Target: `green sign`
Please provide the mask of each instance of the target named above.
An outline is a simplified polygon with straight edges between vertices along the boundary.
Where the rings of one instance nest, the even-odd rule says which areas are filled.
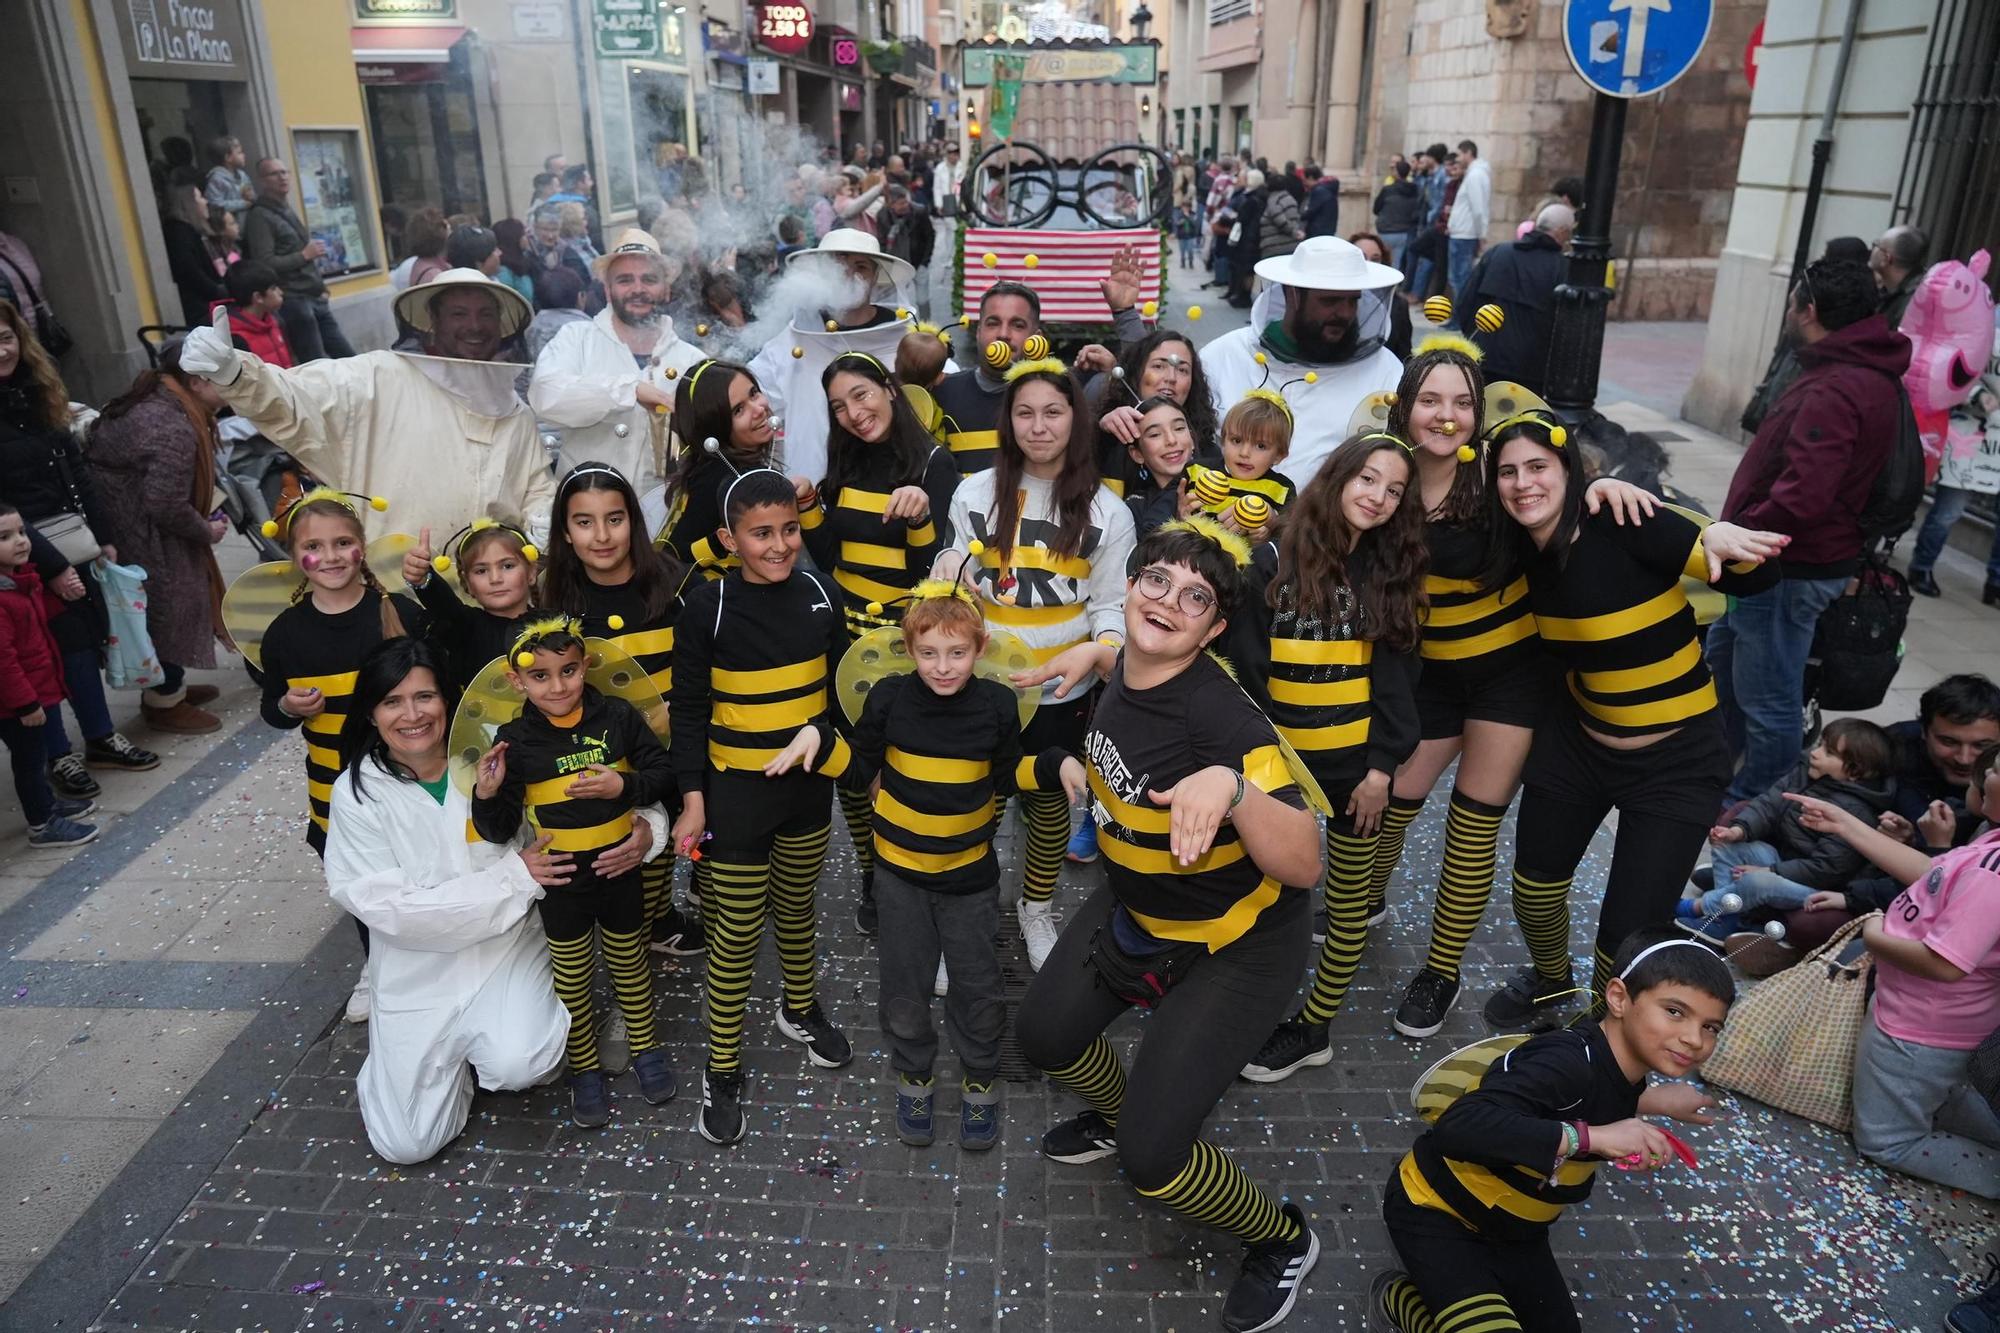
[[[614,59],[656,58],[661,52],[661,14],[656,0],[591,0],[595,50],[598,57]]]
[[[1007,76],[995,69],[1004,62],[1025,62],[1025,69],[1019,77],[1026,83],[1083,82],[1153,85],[1158,82],[1158,44],[1151,41],[1140,43],[1109,43],[1040,48],[1027,44],[977,44],[962,48],[962,85],[968,88],[986,87]]]
[[[992,134],[998,139],[1011,139],[1027,60],[1022,55],[1003,55],[993,61],[994,75],[993,94],[989,105],[988,126]]]

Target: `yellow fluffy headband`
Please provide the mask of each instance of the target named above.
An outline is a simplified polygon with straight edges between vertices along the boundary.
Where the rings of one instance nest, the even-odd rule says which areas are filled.
[[[582,622],[574,617],[558,615],[538,618],[528,623],[514,641],[508,652],[509,661],[518,668],[525,669],[533,663],[533,649],[546,639],[564,636],[582,639]],[[612,629],[620,628],[623,622],[617,617],[612,617]]]
[[[1241,568],[1248,566],[1252,558],[1251,547],[1241,536],[1231,532],[1214,519],[1199,514],[1184,518],[1176,519],[1162,525],[1160,532],[1182,531],[1192,533],[1219,547],[1229,556],[1236,567]]]

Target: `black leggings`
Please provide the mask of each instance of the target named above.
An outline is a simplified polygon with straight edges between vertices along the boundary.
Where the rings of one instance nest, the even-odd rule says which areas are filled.
[[[1397,1175],[1392,1175],[1385,1194],[1383,1214],[1392,1242],[1409,1275],[1392,1286],[1384,1299],[1402,1333],[1577,1333],[1581,1326],[1562,1271],[1552,1252],[1546,1233],[1532,1241],[1504,1242],[1487,1239],[1450,1215],[1412,1203]]]
[[[1513,908],[1537,971],[1551,981],[1569,975],[1570,891],[1575,871],[1607,813],[1616,808],[1619,822],[1598,920],[1591,985],[1594,996],[1601,997],[1620,943],[1634,930],[1669,923],[1717,810],[1730,775],[1720,727],[1713,714],[1704,715],[1665,739],[1638,750],[1612,750],[1583,734],[1573,712],[1548,718],[1538,730],[1524,776],[1513,873]]]
[[[1201,956],[1150,1013],[1128,1079],[1103,1033],[1131,1005],[1102,984],[1090,957],[1101,928],[1107,936],[1115,894],[1103,885],[1070,920],[1016,1012],[1016,1036],[1025,1057],[1073,1090],[1116,1127],[1119,1156],[1126,1175],[1141,1193],[1248,1240],[1269,1239],[1292,1230],[1271,1199],[1253,1185],[1225,1152],[1200,1140],[1203,1125],[1241,1070],[1287,1013],[1310,942],[1308,894],[1287,889],[1256,929],[1216,954]]]

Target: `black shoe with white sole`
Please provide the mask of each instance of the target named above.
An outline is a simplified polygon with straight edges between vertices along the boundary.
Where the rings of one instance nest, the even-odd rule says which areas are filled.
[[[1483,1007],[1483,1016],[1488,1023],[1497,1028],[1518,1030],[1535,1025],[1551,1011],[1561,1007],[1576,995],[1571,972],[1568,968],[1560,979],[1545,978],[1532,966],[1520,971],[1508,980],[1502,990],[1490,998]]]
[[[1327,1065],[1331,1060],[1329,1023],[1312,1023],[1301,1015],[1295,1015],[1279,1025],[1252,1060],[1240,1069],[1241,1077],[1261,1083],[1278,1083],[1303,1067]]]
[[[1044,1157],[1069,1164],[1083,1164],[1114,1155],[1117,1150],[1115,1129],[1097,1112],[1088,1110],[1070,1120],[1058,1124],[1045,1133],[1042,1144]]]
[[[1413,980],[1393,1019],[1395,1030],[1408,1037],[1421,1038],[1432,1036],[1440,1030],[1461,992],[1461,983],[1425,967]]]
[[[848,1040],[826,1017],[817,1000],[805,1011],[793,1011],[780,1007],[777,1020],[778,1031],[787,1039],[805,1045],[810,1062],[821,1068],[841,1068],[852,1062],[852,1051]]]
[[[650,948],[654,952],[680,957],[698,955],[706,950],[703,928],[698,917],[684,912],[676,906],[670,906],[653,927]]]
[[[1281,1211],[1298,1226],[1296,1238],[1247,1246],[1242,1268],[1225,1301],[1222,1324],[1231,1333],[1256,1333],[1275,1327],[1287,1317],[1296,1301],[1304,1279],[1316,1263],[1320,1252],[1319,1242],[1299,1207],[1287,1202]]]
[[[714,1144],[727,1146],[739,1142],[744,1138],[746,1127],[742,1104],[744,1081],[741,1072],[721,1073],[704,1069],[702,1084],[702,1100],[698,1118],[698,1129],[703,1138]]]

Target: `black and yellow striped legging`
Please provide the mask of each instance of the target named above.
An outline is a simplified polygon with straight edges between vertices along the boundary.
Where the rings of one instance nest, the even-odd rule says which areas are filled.
[[[569,1072],[574,1075],[599,1069],[592,993],[593,941],[600,942],[615,997],[626,1022],[630,1050],[634,1055],[658,1046],[644,912],[644,892],[637,871],[579,892],[554,887],[540,900],[539,909],[549,943],[554,989],[572,1018],[566,1050]]]
[[[650,943],[656,927],[673,908],[673,883],[676,860],[672,847],[670,847],[651,861],[643,863],[640,869],[643,888],[643,926],[646,939]]]
[[[1459,978],[1462,959],[1490,901],[1496,871],[1498,838],[1507,807],[1480,802],[1454,787],[1447,806],[1444,849],[1433,907],[1431,936],[1424,967],[1454,981]],[[1369,888],[1369,915],[1378,914],[1386,903],[1386,886],[1402,856],[1408,830],[1425,802],[1392,797],[1384,813],[1382,834],[1376,850]]]
[[[1027,823],[1023,862],[1023,900],[1038,903],[1051,901],[1059,878],[1071,832],[1070,808],[1066,792],[1059,790],[1018,793]],[[1087,694],[1063,703],[1042,700],[1022,734],[1023,753],[1032,756],[1054,746],[1080,757],[1091,697]]]
[[[772,834],[768,860],[723,860],[721,854],[703,858],[702,912],[708,928],[707,982],[710,1071],[721,1073],[737,1071],[754,966],[767,912],[772,917],[781,969],[784,1007],[792,1012],[807,1010],[814,1002],[817,965],[816,936],[816,889],[831,834],[831,824],[822,817],[818,827]]]
[[[1367,939],[1371,880],[1380,835],[1356,836],[1345,817],[1325,821],[1325,850],[1324,901],[1327,914],[1327,928],[1301,1017],[1313,1024],[1327,1023],[1337,1013],[1355,974]]]

